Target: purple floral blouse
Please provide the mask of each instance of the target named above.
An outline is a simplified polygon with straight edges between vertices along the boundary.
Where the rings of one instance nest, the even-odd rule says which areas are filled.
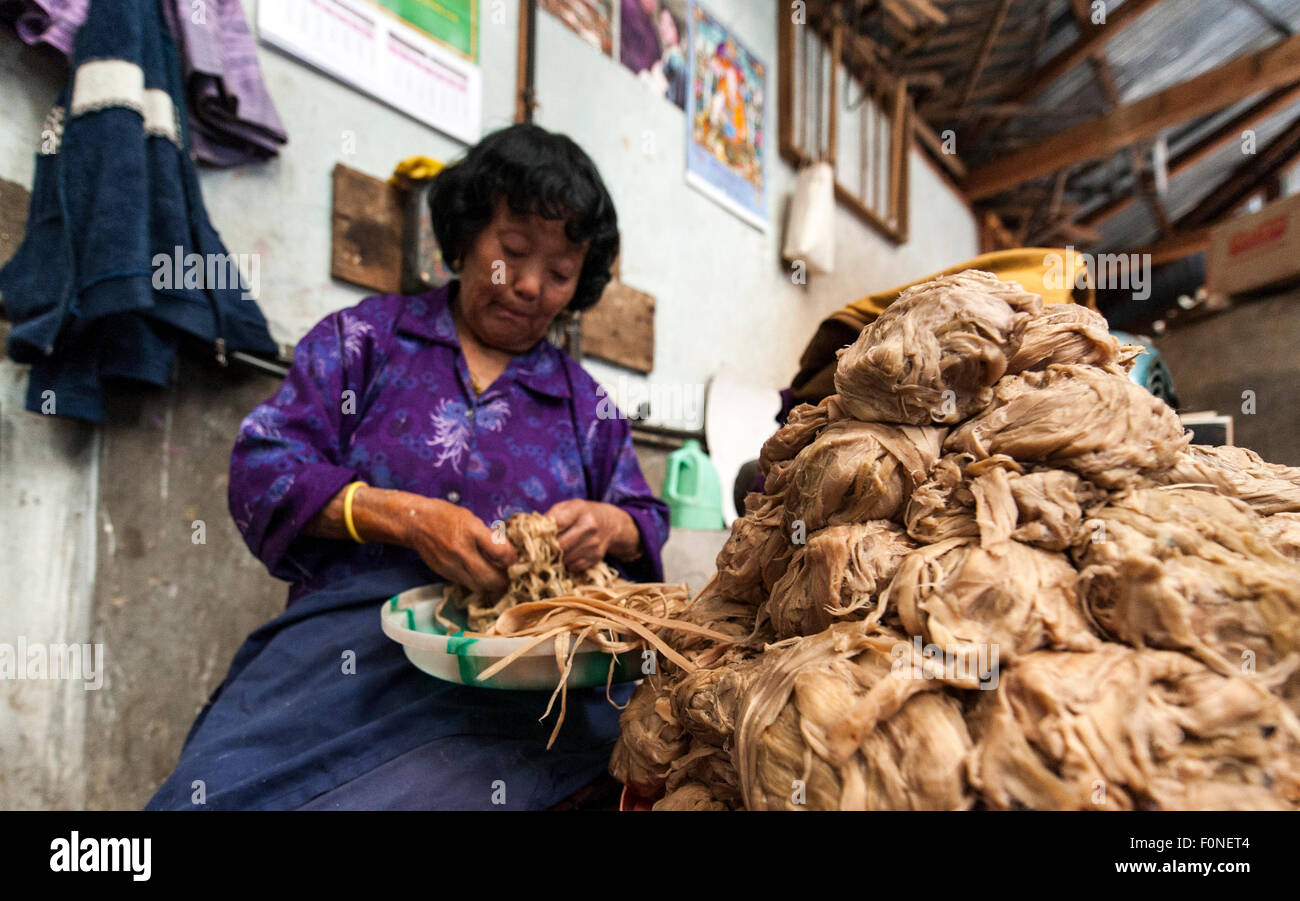
[[[575,361],[545,340],[511,360],[504,372],[481,396],[474,393],[448,302],[453,285],[420,296],[378,295],[325,317],[298,343],[292,368],[278,392],[244,418],[231,455],[229,509],[248,546],[274,576],[291,582],[289,601],[350,575],[420,561],[415,551],[393,545],[335,540],[300,535],[303,526],[344,486],[357,478],[373,486],[441,498],[468,508],[488,524],[517,512],[542,511],[563,499],[584,498],[618,505],[633,517],[642,538],[642,557],[620,567],[629,578],[652,581],[662,579],[660,552],[669,531],[667,506],[651,494],[634,453],[629,426],[594,380]]]

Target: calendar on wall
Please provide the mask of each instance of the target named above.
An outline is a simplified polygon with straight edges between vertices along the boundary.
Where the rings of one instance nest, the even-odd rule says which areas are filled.
[[[364,0],[281,0],[258,3],[258,26],[262,40],[414,118],[470,145],[481,137],[481,70],[477,64],[390,11],[391,5]],[[471,12],[476,3],[460,5]]]

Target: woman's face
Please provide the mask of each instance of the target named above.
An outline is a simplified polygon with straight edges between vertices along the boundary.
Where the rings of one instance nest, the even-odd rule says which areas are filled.
[[[574,296],[588,245],[571,243],[565,234],[564,221],[514,213],[502,197],[497,203],[494,217],[478,235],[462,260],[458,305],[461,319],[482,345],[513,353],[525,352],[546,335],[551,322]]]

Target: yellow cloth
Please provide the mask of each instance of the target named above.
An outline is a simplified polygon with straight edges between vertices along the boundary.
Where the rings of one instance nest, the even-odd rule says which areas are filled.
[[[1076,250],[1057,248],[1017,248],[985,254],[906,284],[864,297],[849,304],[832,317],[848,322],[860,322],[860,328],[872,321],[906,289],[930,280],[971,269],[987,271],[1004,280],[1017,282],[1025,289],[1042,297],[1045,304],[1077,302],[1096,310],[1094,291],[1090,283],[1086,289],[1073,290],[1073,284],[1049,288],[1046,283],[1050,273],[1062,277],[1086,271],[1084,254]]]
[[[390,184],[399,186],[408,181],[421,181],[433,178],[445,167],[441,162],[422,156],[412,156],[398,164],[389,180]]]

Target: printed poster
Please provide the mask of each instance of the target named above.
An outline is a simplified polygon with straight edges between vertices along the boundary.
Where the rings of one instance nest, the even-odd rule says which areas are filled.
[[[620,15],[620,62],[634,73],[655,93],[668,99],[680,109],[684,109],[687,91],[686,24],[686,0],[621,0]]]
[[[538,0],[538,8],[556,17],[574,32],[607,56],[613,56],[613,0]]]
[[[758,229],[766,232],[769,222],[766,183],[767,68],[728,28],[692,0],[688,6],[689,90],[687,112],[686,182]]]

